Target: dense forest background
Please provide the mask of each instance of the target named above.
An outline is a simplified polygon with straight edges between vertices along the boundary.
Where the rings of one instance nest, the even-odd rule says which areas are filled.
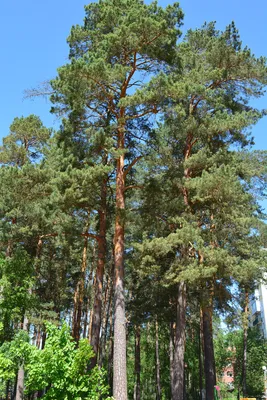
[[[62,123],[57,131],[47,128],[36,115],[15,118],[0,150],[0,290],[0,390],[2,399],[108,399],[110,395],[117,400],[136,399],[216,399],[218,385],[224,398],[238,395],[260,397],[264,389],[262,366],[267,363],[266,344],[258,327],[251,328],[249,322],[249,303],[255,289],[266,276],[266,217],[260,204],[266,194],[266,151],[252,150],[251,128],[267,113],[254,107],[254,100],[264,96],[267,80],[266,58],[254,56],[251,50],[243,46],[234,22],[219,32],[214,22],[206,23],[197,30],[182,31],[183,13],[178,2],[163,8],[154,3],[146,4],[141,0],[101,0],[85,7],[85,23],[72,27],[69,37],[69,61],[58,69],[54,79],[26,93],[26,97],[47,96],[51,103],[51,111]],[[234,365],[234,386],[230,387],[220,383],[222,374],[229,363]]]

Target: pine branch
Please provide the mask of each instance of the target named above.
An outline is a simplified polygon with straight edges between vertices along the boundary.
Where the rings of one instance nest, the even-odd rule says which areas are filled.
[[[154,113],[154,114],[158,113],[159,110],[158,110],[156,106],[153,106],[153,107],[139,114],[137,114],[133,116],[127,117],[124,119],[129,120],[137,119],[149,114]]]
[[[127,174],[130,172],[133,167],[143,156],[139,156],[136,158],[129,164],[124,172],[124,178],[126,178]]]
[[[126,186],[124,190],[125,191],[129,189],[144,189],[144,186],[140,185],[128,185],[130,186]]]
[[[37,88],[27,89],[25,89],[23,93],[24,93],[23,100],[27,99],[31,99],[35,97],[45,97],[50,96],[56,92],[52,89],[52,88],[49,81],[44,81],[46,82],[42,82]]]

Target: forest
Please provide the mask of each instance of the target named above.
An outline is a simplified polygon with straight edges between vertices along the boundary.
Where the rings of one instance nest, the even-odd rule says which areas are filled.
[[[24,93],[27,98],[45,97],[50,100],[52,114],[61,122],[57,130],[45,126],[38,115],[18,116],[13,120],[0,148],[0,398],[4,400],[100,400],[203,400],[253,398],[261,399],[264,391],[263,366],[267,365],[267,344],[259,324],[251,322],[251,304],[255,291],[267,276],[267,226],[263,201],[266,196],[267,168],[267,150],[255,150],[252,129],[267,113],[256,107],[256,100],[264,96],[267,84],[267,60],[243,45],[234,21],[220,31],[214,22],[206,22],[198,29],[183,31],[184,13],[178,2],[161,8],[157,3],[140,0],[100,0],[86,5],[83,24],[71,27],[68,38],[69,60],[55,71],[54,79]],[[233,367],[233,382],[227,385],[222,378],[229,365]]]

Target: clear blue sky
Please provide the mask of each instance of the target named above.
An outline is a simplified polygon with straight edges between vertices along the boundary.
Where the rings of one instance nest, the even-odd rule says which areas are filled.
[[[8,0],[3,0],[1,4],[0,23],[1,50],[0,77],[1,96],[0,101],[0,138],[9,134],[9,126],[14,117],[34,113],[40,116],[45,124],[49,126],[57,125],[54,116],[49,115],[49,103],[43,99],[23,100],[23,93],[24,89],[35,87],[42,82],[55,76],[57,67],[66,62],[68,55],[68,48],[66,42],[66,38],[73,24],[82,23],[84,15],[84,8],[85,0]],[[266,27],[267,15],[267,7],[266,0],[219,0],[184,0],[179,2],[185,13],[184,30],[201,26],[204,21],[216,20],[218,27],[222,29],[234,19],[238,27],[244,44],[249,46],[256,55],[267,55],[267,31]],[[257,148],[267,149],[267,137],[266,133],[267,123],[267,117],[253,129]],[[267,107],[267,97],[258,103],[261,108]],[[168,0],[159,0],[159,4],[164,6],[172,2]]]

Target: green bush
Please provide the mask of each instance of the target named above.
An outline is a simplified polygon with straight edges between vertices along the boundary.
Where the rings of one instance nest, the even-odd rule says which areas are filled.
[[[14,376],[14,372],[23,360],[25,371],[25,387],[27,393],[33,393],[39,391],[44,391],[42,399],[47,400],[91,400],[106,399],[111,399],[108,395],[109,390],[105,382],[105,372],[97,367],[88,372],[88,365],[90,360],[94,354],[88,340],[81,339],[77,348],[70,334],[70,330],[66,324],[59,328],[51,324],[46,324],[47,338],[43,351],[38,349],[24,340],[20,340],[18,336],[4,349],[5,343],[0,350],[0,378],[7,379]]]

